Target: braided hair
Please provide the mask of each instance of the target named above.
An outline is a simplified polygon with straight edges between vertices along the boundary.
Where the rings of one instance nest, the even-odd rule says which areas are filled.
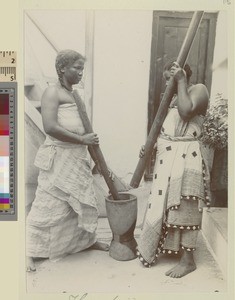
[[[83,56],[79,53],[73,50],[66,49],[68,50],[63,50],[58,53],[56,58],[55,65],[56,71],[58,75],[59,80],[61,84],[63,83],[62,80],[62,76],[63,74],[61,70],[66,66],[71,65],[76,61],[80,59],[84,61],[85,61],[85,57]]]

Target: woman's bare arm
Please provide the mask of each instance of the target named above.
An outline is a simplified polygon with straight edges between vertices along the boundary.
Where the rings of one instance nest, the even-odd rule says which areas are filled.
[[[72,143],[79,144],[92,145],[100,143],[97,136],[95,133],[87,134],[83,135],[83,136],[70,132],[59,125],[57,120],[57,116],[59,105],[59,97],[57,89],[54,87],[48,87],[44,93],[42,97],[41,106],[41,111],[44,129],[47,134],[59,140]]]
[[[193,86],[188,90],[186,77],[185,73],[181,68],[173,67],[172,69],[172,73],[177,83],[177,104],[179,113],[182,119],[186,121],[198,114],[205,114],[208,105],[209,99],[209,95],[206,87],[202,84],[197,84]]]

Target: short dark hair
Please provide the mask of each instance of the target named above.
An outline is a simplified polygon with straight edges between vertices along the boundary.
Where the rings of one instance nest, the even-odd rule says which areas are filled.
[[[58,53],[56,58],[55,65],[57,73],[60,77],[61,69],[64,67],[70,64],[73,64],[75,61],[80,59],[85,61],[85,57],[83,56],[79,53],[77,51],[66,49],[67,50],[63,50]]]
[[[172,59],[170,60],[164,65],[163,70],[163,71],[170,70],[174,63],[175,61],[176,63],[176,59]],[[190,78],[192,74],[192,71],[188,63],[185,64],[183,69],[185,70],[187,78]]]

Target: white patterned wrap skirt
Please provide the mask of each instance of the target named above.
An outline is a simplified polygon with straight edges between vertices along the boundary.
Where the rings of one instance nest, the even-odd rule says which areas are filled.
[[[87,146],[83,145],[77,145],[60,141],[47,136],[45,142],[39,149],[35,159],[35,164],[40,170],[38,178],[38,185],[32,207],[27,217],[26,239],[27,245],[26,250],[27,256],[34,257],[45,257],[55,261],[71,253],[75,253],[83,250],[89,247],[96,242],[96,232],[98,216],[97,201],[93,186],[93,178],[87,156]],[[85,131],[78,113],[76,104],[64,104],[59,106],[58,113],[58,123],[67,130],[82,135]]]

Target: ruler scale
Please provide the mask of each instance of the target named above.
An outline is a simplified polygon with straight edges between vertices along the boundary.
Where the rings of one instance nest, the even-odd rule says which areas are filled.
[[[17,155],[16,151],[17,143],[17,104],[17,94],[16,71],[16,53],[13,51],[0,51],[0,221],[12,221],[17,220],[17,168]]]
[[[0,51],[0,82],[12,82],[16,81],[16,52],[12,51]]]

